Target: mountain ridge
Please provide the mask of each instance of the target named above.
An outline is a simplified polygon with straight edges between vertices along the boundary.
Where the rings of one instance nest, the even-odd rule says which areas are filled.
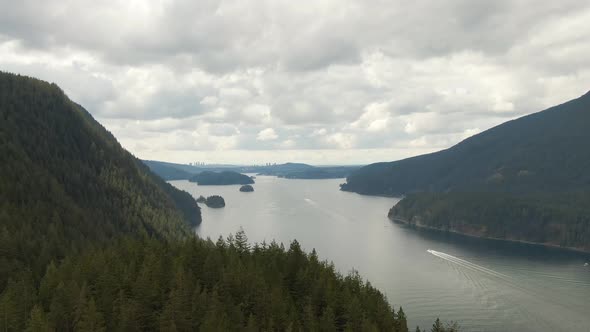
[[[69,99],[57,85],[24,76],[0,72],[0,154],[5,159],[0,165],[0,206],[1,232],[5,240],[2,245],[15,265],[0,273],[0,280],[6,280],[6,274],[21,264],[33,264],[35,273],[41,273],[51,256],[60,258],[91,243],[103,243],[123,234],[172,238],[183,237],[191,233],[190,228],[201,221],[200,209],[188,193],[178,191],[155,175],[137,159],[122,148],[111,133],[94,120],[86,110]],[[69,244],[60,243],[60,238],[68,238]],[[49,216],[46,223],[40,216]]]
[[[560,192],[559,185],[567,185],[571,188],[590,188],[590,175],[583,171],[590,166],[590,151],[584,147],[584,142],[590,139],[585,127],[590,121],[590,91],[581,97],[547,109],[543,111],[527,115],[517,119],[508,121],[464,140],[449,148],[436,152],[392,162],[384,162],[368,165],[351,174],[342,186],[343,190],[365,194],[398,196],[414,192],[443,192],[460,190],[524,192],[548,190]],[[567,163],[571,176],[556,170],[554,164],[556,159]]]
[[[534,243],[590,252],[590,211],[587,206],[590,199],[590,150],[587,146],[590,138],[590,92],[580,97],[553,107],[504,123],[464,140],[450,148],[437,152],[393,162],[373,164],[361,169],[349,177],[341,189],[366,194],[404,197],[387,214],[391,220],[419,228],[432,229],[480,237]]]

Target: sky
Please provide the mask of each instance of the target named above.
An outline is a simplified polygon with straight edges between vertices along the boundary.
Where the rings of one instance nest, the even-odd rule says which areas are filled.
[[[81,104],[130,151],[139,158],[186,163],[193,162],[247,164],[302,162],[317,164],[365,164],[380,161],[390,161],[447,148],[468,137],[506,121],[576,98],[590,90],[590,1],[495,0],[335,1],[240,1],[178,0],[145,1],[129,0],[99,1],[75,0],[0,0],[0,70],[32,76],[58,84],[71,99]]]

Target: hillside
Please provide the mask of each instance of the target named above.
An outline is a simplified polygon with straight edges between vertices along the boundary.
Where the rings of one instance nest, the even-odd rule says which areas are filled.
[[[31,78],[0,72],[0,154],[3,158],[0,168],[0,288],[4,288],[8,281],[24,271],[30,271],[34,280],[42,275],[51,261],[56,262],[69,255],[78,253],[90,245],[101,245],[121,236],[170,238],[184,238],[191,233],[191,227],[201,222],[200,209],[188,193],[179,191],[150,172],[146,166],[122,148],[113,136],[98,123],[80,106],[70,101],[56,85]]]
[[[0,167],[0,330],[5,331],[147,331],[304,330],[355,330],[408,331],[406,319],[402,309],[394,311],[382,294],[355,274],[343,277],[328,263],[319,261],[315,252],[307,255],[294,240],[288,250],[275,243],[251,246],[242,230],[215,243],[193,237],[190,227],[200,222],[200,210],[191,196],[172,187],[150,172],[146,166],[122,148],[112,135],[96,122],[83,108],[69,100],[56,85],[23,76],[0,73],[0,154],[4,157]]]
[[[363,194],[406,196],[388,212],[392,220],[414,226],[490,238],[529,242],[590,251],[590,222],[588,204],[590,197],[590,150],[587,145],[590,140],[590,92],[582,97],[552,108],[508,122],[474,136],[446,150],[390,163],[380,163],[367,166],[352,174],[342,186],[342,190],[354,191]]]
[[[371,164],[360,169],[349,176],[341,189],[363,194],[395,196],[413,192],[482,191],[512,192],[519,193],[535,191],[556,192],[590,189],[590,150],[587,145],[590,140],[590,92],[579,98],[534,114],[510,121],[471,137],[448,149],[438,152],[393,162]]]
[[[20,261],[37,259],[42,267],[50,257],[62,257],[66,252],[81,246],[87,241],[104,241],[122,233],[153,235],[172,237],[189,233],[189,225],[197,225],[201,220],[199,208],[188,193],[178,191],[151,173],[148,168],[121,147],[114,137],[99,124],[80,106],[70,101],[56,85],[29,78],[4,73],[0,73],[0,151],[4,161],[0,165],[0,201],[3,234],[10,234],[2,244],[10,249],[21,248],[20,252],[44,254],[38,258],[24,257],[15,251],[11,258]],[[72,242],[65,245],[59,240],[66,236]],[[50,225],[39,220],[41,215],[49,219]]]
[[[506,240],[528,242],[552,246],[565,247],[590,252],[590,192],[580,193],[515,195],[507,193],[453,192],[449,193],[416,193],[408,195],[390,210],[388,216],[394,221],[412,226],[466,234],[474,236]]]

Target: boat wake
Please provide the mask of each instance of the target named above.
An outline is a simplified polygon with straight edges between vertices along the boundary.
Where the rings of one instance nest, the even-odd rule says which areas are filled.
[[[311,199],[307,198],[304,198],[304,202],[305,201],[310,204],[315,206],[316,204],[317,206],[316,202]]]
[[[560,288],[549,287],[545,281],[542,287],[532,279],[528,279],[526,284],[517,276],[513,277],[445,253],[429,249],[427,252],[457,267],[459,272],[473,285],[483,299],[490,302],[492,306],[501,306],[508,310],[513,310],[523,317],[528,317],[527,322],[535,322],[539,330],[559,330],[559,326],[555,326],[555,322],[545,319],[549,314],[557,311],[571,313],[572,320],[579,319],[584,304],[578,305],[574,303],[560,301],[556,301],[559,297]],[[535,304],[535,310],[522,306],[522,299],[526,299],[527,303]],[[545,275],[544,278],[558,278],[562,288],[564,280],[558,276]],[[467,270],[479,274],[476,278]],[[479,278],[485,276],[488,278]]]
[[[481,272],[486,274],[492,276],[508,281],[512,280],[509,276],[473,263],[459,258],[445,253],[429,249],[426,251],[435,256],[447,261],[458,265],[465,268],[475,271]]]

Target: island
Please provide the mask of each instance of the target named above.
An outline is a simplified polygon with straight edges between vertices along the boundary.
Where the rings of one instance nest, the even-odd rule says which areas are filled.
[[[239,184],[243,185],[248,184],[252,184],[255,182],[251,177],[237,172],[231,171],[214,172],[212,171],[204,171],[195,175],[188,180],[191,182],[195,182],[201,185],[234,185]]]
[[[240,187],[239,191],[242,192],[253,192],[254,190],[253,186],[249,185],[244,185]]]
[[[221,208],[225,207],[225,203],[224,198],[218,195],[213,195],[206,198],[205,205],[206,203],[207,207],[214,208]]]
[[[197,203],[206,203],[206,198],[204,196],[200,195],[196,200]]]

